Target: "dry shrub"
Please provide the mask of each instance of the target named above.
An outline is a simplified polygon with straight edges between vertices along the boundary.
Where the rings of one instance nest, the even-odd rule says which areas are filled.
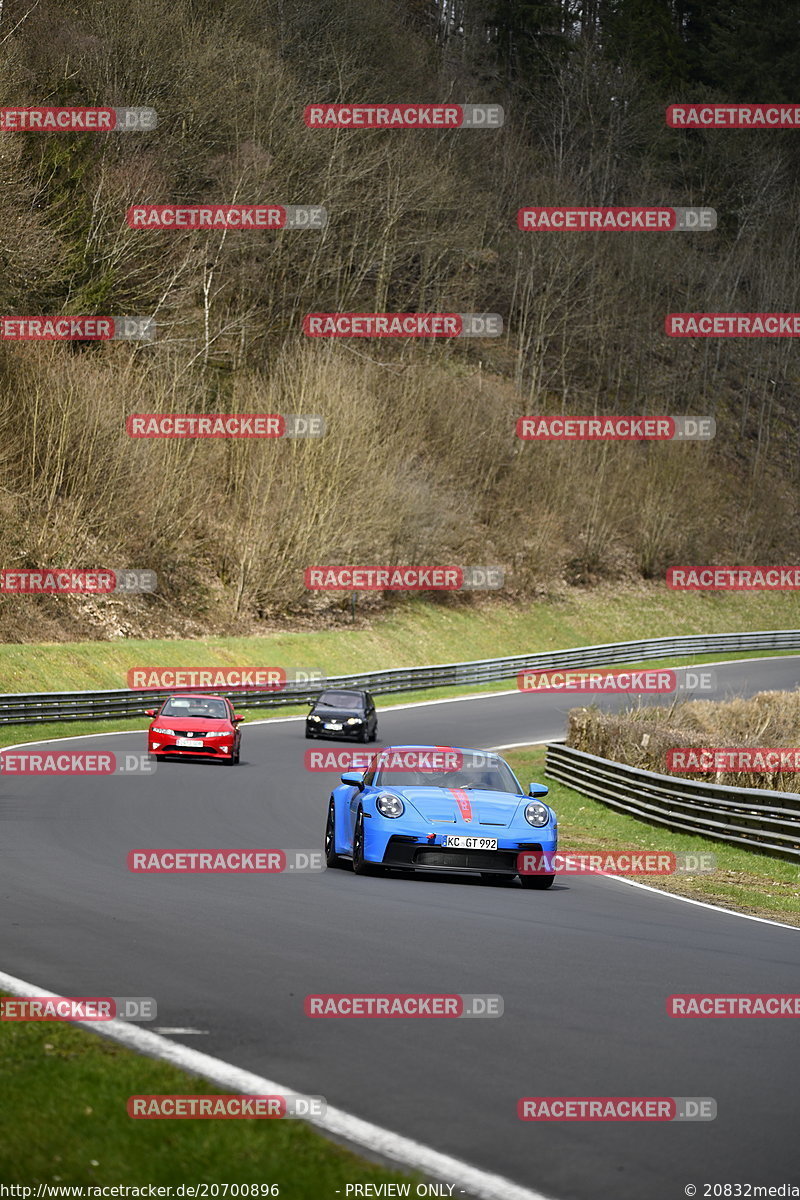
[[[776,692],[761,692],[747,699],[741,697],[722,702],[699,700],[663,706],[643,705],[617,713],[604,712],[595,706],[570,710],[566,744],[590,754],[658,773],[667,773],[667,752],[674,748],[701,748],[748,747],[793,748],[797,746],[800,726],[800,692]],[[800,774],[788,772],[749,773],[720,771],[688,773],[685,777],[736,787],[755,787],[787,792],[800,791]]]
[[[225,630],[282,613],[336,608],[340,598],[305,595],[302,569],[311,563],[459,563],[504,566],[510,596],[529,597],[548,587],[659,576],[674,561],[796,561],[800,548],[795,368],[789,339],[665,342],[662,318],[670,309],[785,310],[800,287],[796,212],[800,187],[783,139],[681,141],[681,155],[632,68],[610,68],[589,42],[514,95],[496,79],[489,91],[513,116],[500,131],[308,131],[300,116],[308,102],[387,98],[484,100],[487,79],[478,41],[462,54],[442,53],[430,27],[404,4],[327,0],[103,0],[7,2],[23,21],[0,46],[0,98],[6,103],[153,105],[160,123],[149,135],[0,136],[0,296],[2,311],[154,315],[159,333],[153,346],[0,346],[0,561],[9,566],[114,564],[152,567],[162,578],[158,597],[141,603],[155,630],[182,619]],[[513,217],[520,205],[549,204],[715,204],[728,221],[708,235],[520,234]],[[534,413],[714,414],[719,430],[715,444],[522,444],[513,436],[516,417]],[[308,344],[299,334],[305,312],[326,311],[499,311],[506,331],[499,339]],[[128,440],[123,423],[130,412],[208,412],[236,410],[322,413],[330,430],[325,440],[269,443]],[[222,233],[132,231],[123,218],[129,203],[235,202],[324,203],[331,221],[322,232]],[[0,606],[0,637],[33,636],[46,606],[34,600]],[[73,631],[84,610],[65,599],[60,608]]]

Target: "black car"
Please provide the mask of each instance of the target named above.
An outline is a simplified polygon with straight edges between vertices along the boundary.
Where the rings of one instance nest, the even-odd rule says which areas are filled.
[[[377,739],[377,717],[374,702],[369,692],[349,689],[332,689],[322,693],[315,701],[310,701],[311,710],[306,719],[305,732],[306,738],[326,737],[339,739],[350,738],[366,743]]]

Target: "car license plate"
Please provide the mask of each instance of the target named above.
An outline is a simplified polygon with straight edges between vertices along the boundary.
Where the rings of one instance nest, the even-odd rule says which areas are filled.
[[[487,837],[476,837],[449,835],[445,837],[445,847],[449,848],[468,849],[491,850],[497,850],[498,846],[498,839]]]
[[[341,730],[343,726],[341,723],[335,722],[329,722],[325,724],[325,728],[335,730]]]
[[[193,747],[197,746],[202,747],[204,743],[202,739],[191,739],[178,737],[176,740],[176,745],[184,747]]]

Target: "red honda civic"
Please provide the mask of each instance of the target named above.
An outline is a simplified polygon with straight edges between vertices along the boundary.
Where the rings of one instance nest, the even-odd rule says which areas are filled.
[[[148,731],[148,751],[159,761],[181,756],[217,758],[232,766],[239,762],[241,733],[239,725],[245,718],[235,713],[229,701],[224,696],[198,695],[175,695],[166,700],[160,710],[146,709],[147,715],[153,718]]]

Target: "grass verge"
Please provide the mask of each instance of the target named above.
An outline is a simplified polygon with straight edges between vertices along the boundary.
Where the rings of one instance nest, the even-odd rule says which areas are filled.
[[[193,640],[128,640],[35,644],[0,644],[0,692],[26,692],[124,688],[130,667],[280,666],[288,670],[317,670],[329,675],[556,650],[577,646],[660,636],[800,627],[800,593],[731,593],[715,594],[671,592],[661,585],[642,585],[625,589],[573,590],[562,596],[516,607],[495,601],[468,608],[453,608],[411,597],[390,614],[355,626],[318,631],[276,631],[256,637],[205,638]]]
[[[134,717],[116,720],[47,722],[28,725],[0,726],[0,747],[35,741],[83,736],[108,732],[134,732],[146,729],[149,717]],[[377,698],[378,711],[383,707],[440,699],[450,699],[463,695],[481,695],[511,690],[516,686],[513,678],[485,684],[435,688],[423,691],[388,694]],[[308,712],[308,705],[292,705],[276,709],[248,708],[245,702],[236,705],[237,712],[244,714],[249,722],[303,715]],[[713,656],[696,656],[652,661],[638,664],[624,664],[626,668],[665,667],[729,661],[723,655]],[[736,654],[737,658],[781,657],[781,651],[767,653],[759,652]],[[576,705],[581,700],[576,694]]]
[[[47,722],[33,724],[0,726],[0,747],[35,741],[84,736],[109,732],[141,731],[147,727],[148,717],[134,717],[114,720]],[[516,681],[512,678],[483,684],[433,688],[428,690],[383,695],[377,698],[377,709],[393,705],[454,698],[463,695],[481,695],[513,690]],[[308,711],[308,705],[290,705],[276,709],[250,708],[244,702],[236,705],[236,709],[250,721],[305,715]],[[636,664],[621,664],[628,668],[689,666],[730,661],[724,654],[690,656],[649,661]],[[782,651],[736,652],[734,658],[742,660],[784,656]],[[575,703],[581,703],[576,693]]]
[[[800,867],[796,864],[718,841],[671,831],[618,812],[554,780],[546,779],[551,795],[547,798],[558,814],[560,849],[634,849],[670,852],[713,852],[716,856],[716,872],[708,875],[639,877],[638,881],[654,888],[746,913],[780,921],[800,927]],[[545,780],[545,752],[543,747],[510,752],[505,755],[524,786],[532,779]]]
[[[45,722],[32,725],[18,725],[0,726],[0,747],[35,741],[113,732],[140,731],[146,729],[148,717],[137,717],[123,719],[100,721]],[[379,697],[377,701],[378,710],[389,705],[453,698],[462,695],[480,695],[513,689],[515,685],[513,678],[485,684],[435,688],[424,691],[392,694]],[[307,705],[293,705],[275,709],[248,708],[245,704],[238,704],[236,709],[250,721],[305,715],[308,710]],[[651,661],[634,665],[636,667],[665,667],[730,661],[722,655],[707,655]],[[737,653],[736,658],[782,657],[781,651],[767,652]],[[634,664],[623,664],[633,670]]]
[[[306,1124],[296,1120],[132,1120],[126,1113],[127,1097],[136,1094],[222,1094],[220,1090],[165,1063],[140,1056],[105,1038],[66,1022],[0,1022],[0,1181],[29,1185],[169,1185],[205,1183],[277,1184],[282,1197],[312,1200],[344,1194],[345,1184],[385,1184],[410,1178],[364,1161],[349,1151],[331,1143]]]

